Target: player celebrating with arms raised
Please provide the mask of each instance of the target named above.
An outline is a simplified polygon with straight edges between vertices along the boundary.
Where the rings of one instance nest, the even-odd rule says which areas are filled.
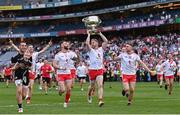
[[[51,39],[47,46],[45,47],[40,51],[38,52],[34,51],[34,49],[33,45],[29,45],[27,49],[32,58],[32,66],[30,71],[29,72],[29,81],[30,79],[29,84],[29,90],[27,95],[26,98],[28,104],[30,103],[32,95],[34,82],[35,78],[35,73],[36,75],[35,71],[35,67],[38,56],[43,53],[52,45],[52,42]],[[12,40],[9,41],[10,43],[14,48],[15,49],[20,53],[21,52],[20,48],[19,48],[16,46],[14,44]]]
[[[126,48],[126,52],[121,53],[118,57],[114,57],[112,58],[115,60],[120,60],[121,62],[121,66],[123,86],[124,88],[125,94],[128,98],[128,106],[131,105],[135,90],[136,81],[136,77],[137,63],[140,63],[146,70],[152,74],[154,74],[154,72],[149,69],[140,58],[136,53],[135,54],[132,46],[129,42],[128,44],[125,45]],[[115,54],[113,55],[115,56]]]
[[[29,75],[30,78],[29,91],[28,90],[27,101],[28,105],[31,101],[31,100],[33,89],[34,82],[36,74],[35,72],[35,68],[37,60],[39,55],[43,53],[52,45],[52,41],[50,39],[50,41],[47,46],[46,44],[46,48],[45,46],[41,51],[38,52],[34,51],[34,49],[33,45],[29,45],[28,48],[28,49],[32,56],[32,68],[30,72],[30,77]]]
[[[99,47],[98,40],[96,39],[91,39],[90,41],[90,35],[89,31],[87,31],[88,35],[87,39],[86,40],[86,44],[88,48],[89,62],[89,73],[90,81],[90,85],[88,93],[88,102],[91,103],[92,101],[92,92],[95,86],[95,82],[97,82],[98,88],[99,107],[102,107],[100,106],[104,105],[103,98],[103,71],[104,73],[103,66],[104,68],[103,61],[103,57],[104,49],[106,48],[108,41],[106,37],[100,32],[99,34],[103,41],[102,46],[103,47]]]
[[[15,72],[14,76],[16,87],[16,97],[18,104],[18,108],[19,106],[18,112],[23,112],[22,102],[23,100],[27,94],[29,82],[29,73],[28,73],[31,67],[32,63],[32,58],[29,52],[27,50],[22,56],[18,55],[16,57],[12,58],[12,62],[15,63],[16,63],[13,68],[13,69]],[[20,47],[21,45],[25,45],[23,47],[27,46],[24,44],[26,43],[21,43]],[[19,56],[21,57],[18,57]]]

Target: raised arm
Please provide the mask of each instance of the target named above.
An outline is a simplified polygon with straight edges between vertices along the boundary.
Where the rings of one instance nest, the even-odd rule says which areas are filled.
[[[88,48],[88,50],[91,50],[90,39],[90,35],[89,30],[87,30],[87,34],[88,34],[86,41],[87,42],[85,42]]]
[[[9,42],[14,49],[18,52],[20,53],[20,49],[15,45],[11,39],[9,39]]]
[[[107,38],[100,32],[99,33],[99,34],[103,41],[102,46],[103,49],[106,49],[108,42]]]
[[[52,40],[50,40],[48,44],[47,46],[46,44],[46,48],[45,46],[40,52],[39,50],[39,54],[44,53],[52,44]]]
[[[78,65],[80,62],[80,54],[78,53],[76,53],[77,57],[76,56],[75,61]]]

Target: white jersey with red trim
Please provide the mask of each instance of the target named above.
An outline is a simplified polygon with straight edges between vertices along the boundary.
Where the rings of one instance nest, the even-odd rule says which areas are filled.
[[[77,69],[77,76],[80,77],[86,77],[87,72],[87,68],[83,65],[82,66],[78,66]]]
[[[103,64],[103,55],[104,51],[102,47],[97,48],[99,49],[92,49],[92,47],[88,53],[89,57],[89,69],[97,69],[95,70],[99,69],[102,69],[104,67]]]
[[[71,57],[69,57],[69,52],[66,53],[60,52],[59,53],[55,55],[55,61],[57,61],[59,66],[63,68],[66,68],[66,70],[57,69],[57,74],[71,74],[70,67],[70,63]]]
[[[157,64],[156,66],[156,70],[158,75],[163,75],[162,65],[161,64]]]
[[[121,61],[121,68],[122,74],[129,75],[135,75],[137,70],[137,61],[140,61],[140,57],[136,54],[135,53],[129,54],[125,53],[121,53],[118,57]]]
[[[33,52],[32,57],[32,72],[35,72],[36,70],[36,62],[38,58],[39,52]]]
[[[76,69],[75,66],[75,60],[74,62],[73,58],[77,58],[77,56],[75,52],[71,51],[69,51],[69,57],[71,58],[70,63],[70,69]]]
[[[173,61],[171,62],[168,60],[166,61],[162,64],[162,66],[164,70],[164,75],[166,76],[170,76],[174,75],[174,74],[176,67],[176,63]]]

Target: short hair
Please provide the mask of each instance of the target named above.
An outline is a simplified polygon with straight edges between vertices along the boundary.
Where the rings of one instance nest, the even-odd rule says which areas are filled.
[[[26,42],[20,42],[20,45],[23,44],[27,45]]]
[[[132,46],[133,46],[133,43],[131,42],[126,42],[125,44]]]
[[[70,44],[70,41],[64,40],[60,42],[60,45],[65,42],[69,42]]]
[[[93,40],[97,42],[98,42],[98,40],[94,38],[92,40],[91,38],[91,42]]]
[[[34,46],[30,44],[29,46],[28,44],[28,47],[32,47]]]

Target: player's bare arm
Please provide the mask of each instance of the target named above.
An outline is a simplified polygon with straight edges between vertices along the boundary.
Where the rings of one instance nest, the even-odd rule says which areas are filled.
[[[50,40],[48,44],[47,46],[46,44],[46,48],[45,46],[40,52],[39,50],[39,54],[44,53],[52,44],[52,40]]]
[[[107,46],[108,42],[108,40],[100,31],[99,34],[103,41],[102,46],[103,49],[105,50]]]
[[[87,31],[87,35],[88,35],[85,43],[86,43],[88,50],[91,50],[90,39],[90,33],[88,29]]]
[[[73,58],[73,59],[76,63],[77,64],[81,63],[80,62],[80,54],[78,53],[76,53],[77,55],[78,56]]]
[[[151,71],[147,66],[141,59],[140,61],[137,61],[150,73],[152,74],[150,75],[155,75],[155,71]]]
[[[20,53],[20,49],[15,45],[11,39],[9,39],[9,42],[14,49],[18,52]]]

